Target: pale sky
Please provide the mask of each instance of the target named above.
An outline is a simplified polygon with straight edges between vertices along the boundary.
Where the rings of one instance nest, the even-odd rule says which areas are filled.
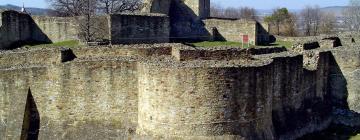
[[[346,6],[349,0],[211,0],[212,3],[215,3],[225,7],[238,7],[245,6],[252,7],[256,9],[273,9],[279,7],[286,7],[289,9],[301,9],[307,5],[319,5],[320,7],[337,6]],[[47,3],[45,1],[47,0],[0,0],[0,5],[12,4],[15,5],[21,6],[23,1],[24,1],[26,7],[33,7],[44,8],[48,7]]]

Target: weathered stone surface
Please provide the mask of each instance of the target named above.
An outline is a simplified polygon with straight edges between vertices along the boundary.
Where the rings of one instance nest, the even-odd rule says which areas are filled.
[[[110,15],[110,20],[111,26],[110,24],[111,44],[121,44],[142,43],[164,43],[169,42],[170,29],[170,25],[168,16],[159,14],[149,14],[145,15],[141,14],[118,14],[114,15]]]
[[[146,139],[295,139],[305,134],[326,128],[332,121],[333,96],[342,98],[342,93],[335,93],[330,90],[345,88],[351,91],[356,90],[356,82],[348,81],[355,86],[341,87],[328,87],[335,85],[334,80],[327,76],[340,71],[333,71],[332,54],[327,50],[322,49],[308,50],[317,54],[307,59],[313,59],[313,69],[308,68],[303,64],[305,56],[299,53],[286,51],[275,53],[265,51],[255,56],[246,53],[246,59],[241,57],[234,57],[233,54],[241,55],[249,50],[233,49],[224,47],[199,50],[206,54],[206,59],[196,59],[186,54],[174,53],[174,49],[191,50],[189,46],[178,44],[144,44],[142,45],[128,45],[105,47],[89,47],[73,49],[71,54],[76,56],[74,60],[62,61],[64,53],[61,48],[43,49],[22,49],[11,51],[4,51],[0,53],[0,108],[0,136],[9,139],[18,139],[22,136],[32,136],[26,133],[33,126],[39,125],[38,135],[39,139]],[[39,124],[34,124],[24,113],[32,114],[26,106],[29,102],[28,97],[30,92],[40,119]],[[356,108],[356,102],[349,100],[351,108]],[[345,71],[348,67],[343,64],[339,64]],[[357,92],[348,92],[355,97]],[[335,59],[340,55],[335,53]],[[345,48],[340,46],[339,51]],[[180,61],[176,58],[185,58]]]

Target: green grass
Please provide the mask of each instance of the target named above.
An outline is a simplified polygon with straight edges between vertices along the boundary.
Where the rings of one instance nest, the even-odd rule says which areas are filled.
[[[349,139],[351,140],[360,140],[360,135],[356,135],[358,136],[354,136]]]
[[[241,42],[237,42],[223,41],[203,41],[205,42],[201,42],[191,43],[191,44],[197,47],[211,47],[222,46],[237,47],[242,47],[243,44]],[[248,47],[248,45],[246,44],[243,45],[246,47]],[[254,45],[249,45],[252,46]]]
[[[54,47],[63,47],[72,48],[79,47],[81,46],[79,42],[80,41],[74,40],[69,40],[67,41],[56,42],[49,44],[38,44],[30,45],[26,45],[23,47],[34,48],[39,48]]]
[[[293,42],[287,41],[277,41],[274,43],[270,44],[270,46],[283,46],[287,48],[291,48],[293,44]]]

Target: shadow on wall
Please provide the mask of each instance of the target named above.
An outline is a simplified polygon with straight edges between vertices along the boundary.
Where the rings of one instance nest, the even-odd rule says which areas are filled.
[[[170,35],[170,42],[190,42],[207,41],[211,39],[211,35],[207,29],[205,27],[205,23],[195,14],[193,10],[186,5],[182,0],[173,0],[171,4],[170,9],[171,9],[169,14],[170,16],[170,28],[171,26]]]
[[[40,116],[37,107],[36,103],[33,97],[30,89],[29,88],[28,92],[25,110],[24,114],[24,118],[23,123],[21,135],[21,140],[36,140],[38,139],[40,124]]]
[[[212,30],[213,37],[213,41],[227,41],[225,37],[221,35],[221,34],[216,27],[213,27]]]
[[[1,44],[0,42],[1,47],[0,49],[13,49],[21,47],[25,45],[32,45],[43,44],[52,43],[52,42],[47,35],[43,32],[42,31],[35,22],[30,15],[22,13],[19,13],[15,11],[4,11],[6,12],[0,13],[1,14],[2,14],[2,25],[0,28],[0,38]]]
[[[348,102],[348,92],[347,87],[348,83],[345,77],[336,61],[335,57],[331,54],[330,61],[329,81],[329,85],[328,91],[331,95],[331,101],[333,108],[332,114],[333,112],[333,121],[331,125],[325,130],[306,135],[299,139],[300,140],[326,139],[331,140],[348,140],[360,134],[360,126],[359,122],[360,118],[360,114],[350,110]]]
[[[256,25],[257,23],[257,39],[258,45],[265,45],[263,46],[269,45],[276,42],[276,38],[275,36],[270,34],[268,31],[268,29],[265,29],[264,26],[263,26],[259,23],[257,21]]]

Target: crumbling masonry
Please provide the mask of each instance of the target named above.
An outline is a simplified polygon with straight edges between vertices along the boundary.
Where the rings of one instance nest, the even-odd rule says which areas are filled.
[[[342,123],[346,125],[360,125],[360,123],[347,118],[343,120],[333,116],[338,112],[351,110],[360,113],[359,97],[359,60],[360,51],[359,47],[345,45],[337,38],[325,38],[318,41],[302,43],[289,50],[282,47],[273,47],[245,49],[228,47],[198,48],[176,43],[120,45],[83,47],[73,49],[61,48],[26,49],[25,48],[0,52],[0,138],[8,140],[28,139],[51,140],[124,139],[190,139],[200,140],[217,139],[271,139],[296,139],[306,134],[327,128],[332,123]],[[6,37],[1,34],[0,44],[7,44],[28,39],[39,38],[34,35],[34,28],[28,29],[26,24],[17,24],[27,18],[17,18],[25,15],[10,11],[1,13],[3,21],[9,21],[8,23],[2,22],[1,32],[13,32]],[[128,18],[132,18],[136,22],[142,15],[134,16],[124,15],[113,15],[114,20]],[[73,31],[69,22],[64,22],[56,26],[67,26],[63,32]],[[47,32],[52,25],[45,24],[37,31]],[[51,18],[33,18],[36,24]],[[46,39],[63,38],[63,36],[55,36],[48,34]],[[163,15],[155,20],[163,20]],[[26,36],[28,30],[32,35]],[[56,17],[53,21],[60,20]]]

